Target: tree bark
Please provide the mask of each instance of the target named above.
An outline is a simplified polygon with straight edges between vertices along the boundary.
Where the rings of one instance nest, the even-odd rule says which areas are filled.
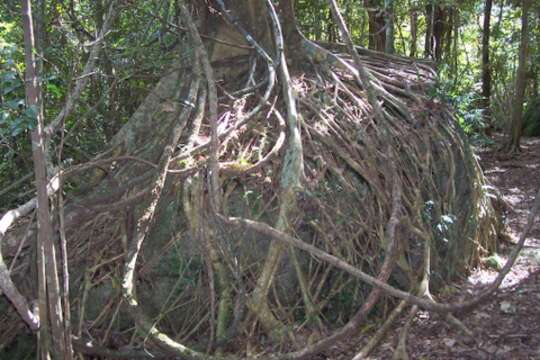
[[[411,36],[410,51],[409,56],[412,57],[416,57],[417,48],[418,28],[418,10],[411,4],[410,14],[410,18]]]
[[[381,10],[383,7],[381,0],[365,0],[364,5],[368,13],[369,25],[368,29],[369,35],[368,47],[373,50],[380,51],[385,51],[386,47],[386,34],[385,29],[386,19],[384,14]]]
[[[385,34],[386,37],[385,42],[385,52],[390,54],[394,54],[394,42],[395,36],[394,31],[395,21],[394,0],[385,0],[385,14],[386,22],[385,27],[386,25]]]
[[[444,53],[448,55],[446,56],[451,56],[452,54],[452,46],[453,38],[454,22],[455,14],[457,9],[456,6],[450,6],[447,11],[448,13],[448,18],[446,26],[444,46]],[[447,62],[449,63],[454,59],[451,59]]]
[[[433,58],[437,63],[441,61],[443,55],[444,47],[443,41],[446,29],[446,8],[442,5],[432,2],[426,6],[426,26],[425,47],[424,51],[425,57]]]
[[[522,0],[522,10],[521,21],[522,25],[521,32],[521,40],[519,54],[519,61],[516,75],[515,92],[512,108],[511,127],[510,140],[507,146],[507,150],[512,153],[520,151],[520,140],[522,135],[523,107],[527,78],[528,39],[529,34],[528,33],[529,26],[528,19],[528,15],[530,4],[530,0]]]
[[[459,48],[458,48],[460,32],[459,33],[460,21],[460,17],[459,8],[455,6],[453,16],[453,31],[452,54],[452,58],[451,67],[454,73],[455,71],[456,73],[458,66]]]
[[[491,86],[491,77],[490,52],[490,23],[492,6],[493,0],[486,0],[484,6],[484,16],[482,40],[482,103],[481,105],[484,110],[484,118],[487,124],[490,120],[490,108]]]
[[[432,41],[433,34],[434,14],[434,5],[430,2],[425,8],[425,18],[426,28],[424,46],[424,57],[429,58],[433,56]]]
[[[435,5],[433,29],[432,45],[433,53],[436,62],[440,62],[442,60],[444,52],[444,38],[447,28],[447,8],[442,5]]]
[[[28,109],[34,109],[30,112],[35,118],[37,123],[35,128],[32,132],[32,147],[37,190],[38,250],[38,267],[40,284],[39,285],[40,293],[39,306],[41,321],[40,337],[43,351],[42,355],[46,357],[52,356],[48,352],[49,344],[52,343],[52,355],[56,358],[71,359],[71,353],[67,352],[66,340],[70,338],[64,332],[63,316],[55,250],[53,238],[53,233],[47,188],[48,181],[47,176],[43,113],[39,110],[40,104],[40,89],[38,78],[35,55],[35,40],[32,19],[31,2],[26,0],[22,2],[25,49],[26,77],[26,93]],[[46,333],[49,327],[45,324],[50,324],[51,333]]]

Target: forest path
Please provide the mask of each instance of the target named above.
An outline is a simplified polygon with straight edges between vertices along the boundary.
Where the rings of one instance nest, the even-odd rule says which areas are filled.
[[[459,334],[443,320],[426,312],[419,312],[414,321],[408,339],[408,350],[411,359],[540,359],[540,222],[537,215],[537,220],[516,263],[492,301],[463,316],[458,316],[475,335],[475,342]],[[497,145],[479,150],[480,163],[490,184],[498,189],[508,207],[505,211],[509,241],[501,243],[499,254],[503,264],[526,225],[528,214],[540,185],[540,138],[524,138],[522,144],[523,151],[517,156],[511,157],[496,152]],[[482,266],[472,272],[468,278],[451,287],[451,294],[436,296],[440,302],[458,301],[460,294],[474,294],[495,278],[499,272],[487,266]],[[370,359],[391,359],[404,319],[395,324],[385,343],[371,355]]]

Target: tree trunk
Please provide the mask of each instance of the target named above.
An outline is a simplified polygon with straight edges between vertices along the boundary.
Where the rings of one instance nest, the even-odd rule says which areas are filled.
[[[444,54],[444,40],[447,29],[447,10],[446,6],[442,5],[435,5],[432,42],[433,55],[437,63],[441,62]]]
[[[481,106],[484,110],[484,122],[490,127],[491,118],[490,114],[491,78],[490,52],[490,33],[491,29],[490,22],[491,18],[492,0],[485,0],[484,9],[484,18],[482,38],[482,101]]]
[[[515,91],[512,108],[511,117],[511,130],[509,142],[507,146],[507,150],[512,153],[520,151],[520,141],[522,134],[523,108],[527,78],[528,42],[529,38],[528,30],[529,28],[528,15],[530,4],[530,0],[522,0],[521,31],[521,40],[519,52],[519,61],[516,74],[515,87]]]
[[[383,52],[386,48],[386,35],[385,26],[387,18],[382,10],[384,8],[382,0],[364,0],[364,5],[367,10],[368,14],[368,21],[369,25],[368,28],[369,35],[368,48],[374,50]]]
[[[454,23],[455,15],[457,11],[457,6],[449,6],[448,11],[448,19],[445,34],[444,48],[444,52],[449,58],[446,64],[450,64],[453,60],[452,55],[452,51],[453,37],[455,34],[453,33],[454,27]]]
[[[394,0],[384,0],[385,16],[385,24],[386,28],[385,35],[385,52],[390,54],[394,54],[395,31],[394,32],[395,21],[395,17]]]
[[[446,20],[447,10],[445,6],[433,1],[426,6],[426,24],[425,47],[424,51],[425,57],[429,57],[434,59],[438,63],[440,62],[443,56],[444,48],[444,38],[447,28],[447,22]]]
[[[410,20],[411,34],[410,51],[409,56],[414,58],[415,57],[416,57],[417,48],[418,34],[418,9],[412,5],[409,6],[411,6],[410,11]]]
[[[424,58],[433,58],[433,35],[434,31],[435,13],[435,7],[432,0],[425,6],[425,16],[426,30],[424,44]]]
[[[31,4],[29,0],[25,0],[22,7],[24,32],[26,74],[25,72],[27,106],[35,118],[37,123],[31,135],[32,141],[33,157],[37,191],[37,215],[38,231],[37,238],[39,281],[39,305],[41,325],[40,336],[42,351],[41,355],[47,358],[51,357],[65,359],[71,359],[72,355],[68,350],[66,341],[70,341],[70,337],[66,335],[63,320],[63,311],[60,294],[60,288],[53,230],[49,205],[47,166],[44,132],[44,122],[40,105],[40,87],[38,83],[36,60],[34,55],[35,45]]]
[[[452,50],[451,55],[452,53],[452,58],[451,67],[454,73],[456,73],[458,68],[459,54],[459,48],[458,43],[459,45],[460,30],[459,32],[460,26],[460,15],[459,8],[455,6],[454,10],[453,23],[453,39]]]

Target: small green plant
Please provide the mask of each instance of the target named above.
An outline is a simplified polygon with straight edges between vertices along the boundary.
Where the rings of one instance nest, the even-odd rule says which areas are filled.
[[[486,266],[494,269],[498,271],[499,271],[503,268],[505,261],[501,256],[496,253],[494,253],[494,254],[484,259]]]
[[[25,93],[23,76],[16,64],[15,58],[17,50],[16,46],[5,45],[0,47],[0,58],[6,59],[0,63],[0,133],[4,139],[8,138],[15,137],[35,127],[37,110],[33,107],[27,107],[25,103]]]
[[[474,79],[474,74],[464,74],[458,77],[451,75],[451,69],[446,65],[441,65],[435,86],[431,88],[428,94],[433,100],[437,100],[450,105],[453,109],[458,124],[474,143],[487,143],[492,142],[485,135],[486,124],[484,114],[484,110],[480,106],[482,98],[480,94],[480,83],[476,83],[469,78]]]

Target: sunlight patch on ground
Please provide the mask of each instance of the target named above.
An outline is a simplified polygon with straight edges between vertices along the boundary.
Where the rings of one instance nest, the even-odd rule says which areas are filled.
[[[509,196],[504,196],[504,198],[510,205],[515,206],[521,203],[523,196],[515,195],[507,195]]]
[[[500,167],[495,167],[492,169],[484,171],[485,174],[493,174],[498,173],[502,174],[506,172],[508,170]]]
[[[474,270],[468,278],[467,281],[468,284],[477,288],[479,287],[481,288],[489,285],[495,280],[498,275],[498,271],[491,269],[479,268]],[[525,267],[520,266],[518,267],[514,267],[506,277],[501,285],[501,289],[509,288],[518,285],[522,281],[523,281],[530,275],[530,271]],[[507,259],[507,256],[501,256],[501,257],[505,263]],[[521,258],[525,255],[521,254],[520,257]]]

